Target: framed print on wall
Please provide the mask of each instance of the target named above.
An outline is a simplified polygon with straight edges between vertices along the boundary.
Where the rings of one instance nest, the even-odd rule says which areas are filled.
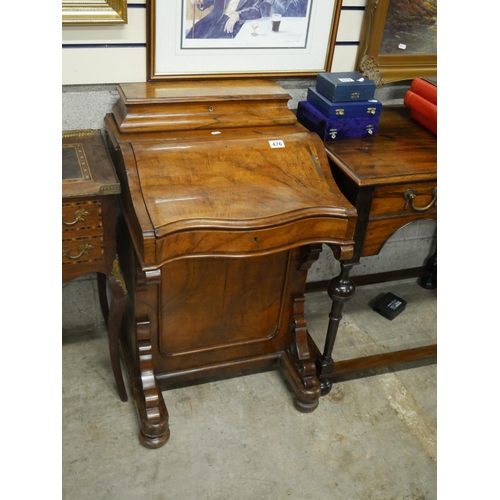
[[[437,0],[367,0],[356,66],[358,70],[366,75],[378,85],[421,77],[437,78]]]
[[[149,81],[185,78],[247,77],[260,75],[273,76],[310,76],[330,69],[340,13],[341,0],[150,0],[148,4],[148,77]]]

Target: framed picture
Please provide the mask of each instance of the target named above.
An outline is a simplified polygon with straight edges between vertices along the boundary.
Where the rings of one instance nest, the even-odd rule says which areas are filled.
[[[330,70],[341,5],[341,0],[150,0],[148,4],[148,77],[149,81],[185,78],[245,77],[258,75],[277,76],[307,76]]]
[[[73,25],[77,24],[82,25],[117,24],[127,24],[127,0],[62,0],[62,25]]]
[[[437,0],[367,0],[356,66],[358,70],[380,85],[397,81],[408,80],[417,77],[437,77]]]

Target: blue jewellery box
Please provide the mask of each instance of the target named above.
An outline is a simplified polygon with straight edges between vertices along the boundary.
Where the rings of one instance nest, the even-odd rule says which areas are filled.
[[[378,130],[379,120],[379,116],[372,116],[368,118],[347,118],[329,119],[318,110],[310,103],[306,101],[299,101],[297,111],[297,118],[299,122],[309,130],[317,133],[324,142],[336,140],[363,137],[368,137],[376,134]]]
[[[382,103],[374,99],[366,101],[346,102],[339,102],[335,103],[329,100],[322,95],[313,87],[309,87],[307,94],[307,101],[315,107],[327,117],[331,119],[344,118],[363,117],[367,118],[371,116],[379,116],[382,108]]]
[[[360,73],[358,72],[335,72],[333,73],[319,73],[316,82],[316,90],[322,95],[333,102],[347,102],[369,100],[374,99],[375,89],[375,83]]]

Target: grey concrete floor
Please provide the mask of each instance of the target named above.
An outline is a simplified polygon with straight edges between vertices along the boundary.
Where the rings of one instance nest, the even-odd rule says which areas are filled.
[[[145,449],[138,441],[139,426],[133,401],[122,403],[118,397],[109,365],[106,331],[100,328],[90,331],[64,334],[62,353],[62,497],[68,500],[159,499],[255,500],[259,499],[430,500],[437,498],[437,405],[436,401],[437,365],[429,364],[398,370],[384,369],[374,375],[337,383],[312,414],[303,414],[294,409],[292,395],[277,371],[273,371],[167,391],[163,393],[170,417],[171,437],[164,447],[156,450]],[[414,279],[359,287],[353,299],[346,304],[334,354],[337,360],[436,342],[437,293],[419,287]],[[324,341],[330,303],[326,292],[307,294],[307,319],[309,332],[321,348]],[[371,310],[370,301],[389,290],[408,301],[407,309],[391,322]]]

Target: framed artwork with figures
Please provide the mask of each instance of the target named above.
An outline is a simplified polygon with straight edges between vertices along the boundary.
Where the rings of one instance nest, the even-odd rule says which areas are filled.
[[[311,75],[330,69],[339,16],[341,0],[245,0],[151,0],[148,4],[148,77],[149,81],[190,77],[201,78],[252,76],[259,75],[277,76],[296,75]]]

